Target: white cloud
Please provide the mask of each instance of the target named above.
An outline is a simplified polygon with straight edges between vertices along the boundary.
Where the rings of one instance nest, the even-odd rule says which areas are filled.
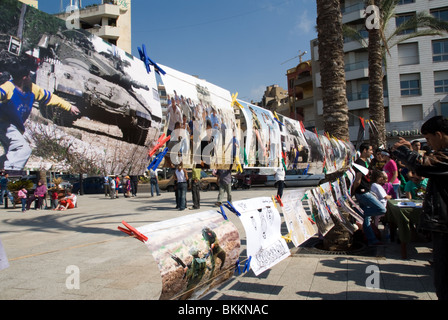
[[[304,10],[300,15],[298,18],[298,20],[295,25],[291,32],[295,33],[299,31],[302,33],[308,33],[313,32],[316,22],[314,18],[314,20],[309,17],[314,17],[314,15],[309,15],[308,10]]]

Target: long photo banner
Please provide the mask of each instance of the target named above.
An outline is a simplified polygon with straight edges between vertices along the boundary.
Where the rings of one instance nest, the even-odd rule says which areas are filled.
[[[2,112],[0,119],[0,170],[9,171],[41,170],[75,172],[93,172],[104,174],[142,175],[150,168],[164,167],[171,168],[181,163],[186,168],[200,167],[204,169],[231,169],[241,171],[247,168],[261,169],[264,174],[274,174],[275,168],[293,169],[310,174],[331,173],[349,167],[354,152],[352,143],[305,129],[301,122],[238,99],[227,90],[199,78],[160,64],[148,65],[147,50],[139,50],[141,57],[136,57],[84,30],[69,28],[65,21],[14,0],[2,1],[4,18],[0,27],[0,105]],[[156,73],[162,70],[159,74],[167,95],[166,101],[161,102]]]
[[[281,199],[272,197],[261,197],[226,203],[216,210],[210,210],[133,228],[129,226],[134,231],[129,233],[144,243],[157,263],[162,281],[162,289],[159,298],[165,300],[171,299],[176,300],[199,299],[234,276],[252,270],[256,277],[290,257],[290,242],[295,247],[303,246],[310,239],[316,236],[325,236],[334,226],[339,225],[352,234],[363,221],[363,213],[356,204],[352,205],[351,190],[353,182],[349,177],[351,169],[334,181],[325,183],[315,187],[287,190]],[[242,225],[245,233],[246,247],[246,257],[240,257],[242,235],[238,231],[234,219],[229,219],[230,215],[235,215]],[[281,230],[282,222],[286,225],[289,234],[282,234]]]

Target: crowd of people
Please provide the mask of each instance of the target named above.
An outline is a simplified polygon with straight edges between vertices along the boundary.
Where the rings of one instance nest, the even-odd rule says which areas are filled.
[[[448,173],[448,119],[441,116],[436,116],[426,121],[422,126],[421,131],[427,143],[424,147],[419,140],[409,142],[402,138],[388,150],[377,149],[373,153],[372,146],[367,143],[361,144],[358,151],[359,155],[355,162],[358,166],[363,167],[367,170],[354,166],[356,174],[352,188],[352,194],[357,200],[364,216],[363,231],[368,243],[372,245],[382,245],[372,226],[378,223],[380,217],[385,215],[387,211],[387,201],[391,199],[423,200],[422,212],[419,223],[414,227],[424,232],[429,233],[433,243],[433,256],[434,282],[438,298],[442,300],[448,299],[448,191],[446,180]]]

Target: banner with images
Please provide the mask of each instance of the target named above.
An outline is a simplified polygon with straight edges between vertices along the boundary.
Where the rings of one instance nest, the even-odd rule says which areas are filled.
[[[162,79],[167,95],[167,106],[166,121],[163,131],[171,138],[168,144],[169,151],[165,159],[164,167],[171,167],[182,162],[184,167],[200,166],[204,168],[229,168],[240,149],[232,147],[239,144],[239,131],[235,119],[234,111],[231,105],[231,97],[230,92],[206,81],[165,66],[160,65],[166,72]]]
[[[226,220],[215,210],[211,210],[155,223],[136,228],[137,230],[149,238],[145,243],[156,261],[160,271],[162,282],[161,300],[176,299],[184,300],[189,299],[197,299],[213,288],[224,282],[233,276],[234,269],[240,253],[240,236],[235,226],[230,220]]]
[[[283,204],[282,212],[289,234],[294,246],[298,247],[303,243],[314,236],[317,232],[314,226],[306,212],[303,206],[302,201],[305,195],[305,189],[297,189],[295,190],[289,190],[283,193],[283,195],[281,199]]]
[[[325,152],[320,141],[317,133],[307,130],[304,131],[304,136],[306,140],[307,144],[309,148],[309,154],[308,161],[310,165],[307,173],[318,174],[322,174],[324,170],[325,158]]]
[[[280,132],[279,125],[275,119],[273,113],[266,109],[254,105],[244,101],[237,100],[242,108],[237,119],[240,123],[242,143],[242,162],[245,168],[276,168],[282,166],[281,159]]]
[[[233,207],[241,214],[240,218],[246,233],[247,247],[247,255],[250,260],[250,267],[257,276],[283,260],[290,256],[290,251],[286,242],[282,237],[281,232],[281,217],[271,198],[267,197],[262,197],[233,202]]]
[[[76,172],[90,171],[111,174],[143,174],[148,163],[147,152],[159,135],[161,126],[162,112],[154,72],[148,73],[142,61],[121,49],[82,29],[67,29],[65,21],[15,1],[2,2],[2,23],[0,27],[0,40],[1,105],[4,114],[0,119],[0,130],[1,154],[0,169],[11,170],[51,170],[55,169]],[[12,50],[10,44],[13,40],[21,45]],[[22,90],[24,95],[17,94],[17,90]]]
[[[311,210],[314,220],[316,223],[319,233],[324,236],[334,227],[334,223],[327,209],[326,208],[322,198],[319,191],[316,188],[306,191],[306,196],[308,203],[309,207]]]
[[[305,130],[302,123],[298,121],[279,114],[279,119],[283,125],[280,124],[282,152],[286,167],[288,170],[293,169],[303,169],[307,168],[310,161],[310,149],[304,135]]]
[[[321,185],[320,185],[322,197],[324,202],[325,202],[327,208],[330,213],[346,230],[352,234],[356,231],[355,230],[352,224],[346,219],[344,215],[340,213],[338,205],[333,194],[332,189],[330,182],[327,182]]]

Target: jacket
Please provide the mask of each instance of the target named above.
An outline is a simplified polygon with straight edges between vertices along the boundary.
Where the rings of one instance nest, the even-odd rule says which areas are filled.
[[[448,233],[448,185],[446,182],[448,178],[448,148],[434,153],[434,155],[423,158],[416,153],[411,151],[407,148],[402,146],[398,148],[394,154],[397,158],[405,163],[409,168],[413,170],[419,175],[429,179],[423,204],[423,213],[421,219],[420,228],[431,231]]]

